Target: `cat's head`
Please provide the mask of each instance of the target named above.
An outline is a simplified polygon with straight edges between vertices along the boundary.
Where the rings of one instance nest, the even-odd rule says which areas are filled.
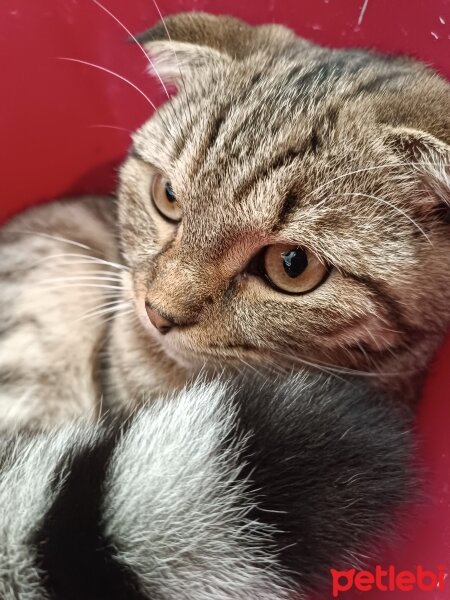
[[[414,373],[421,375],[450,321],[450,229],[448,203],[450,199],[450,86],[430,71],[408,59],[394,59],[357,51],[331,51],[312,45],[280,26],[252,27],[234,19],[194,13],[171,17],[140,37],[165,88],[175,86],[178,92],[134,135],[132,151],[121,172],[119,212],[123,255],[131,268],[133,294],[143,327],[158,339],[164,351],[181,364],[267,364],[292,368],[315,364],[367,372],[399,392]]]

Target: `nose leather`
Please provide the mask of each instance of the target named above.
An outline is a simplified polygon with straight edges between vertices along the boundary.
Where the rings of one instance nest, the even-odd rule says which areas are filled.
[[[147,314],[151,323],[157,328],[160,333],[164,335],[170,331],[176,324],[176,323],[163,315],[154,308],[148,303],[146,303],[146,308]]]

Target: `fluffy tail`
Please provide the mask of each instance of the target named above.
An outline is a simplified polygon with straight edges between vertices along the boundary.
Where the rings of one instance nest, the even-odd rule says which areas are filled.
[[[349,568],[365,545],[390,523],[394,512],[411,494],[413,479],[411,473],[412,446],[408,414],[354,385],[312,377],[295,377],[283,383],[254,382],[201,384],[129,416],[125,422],[91,426],[79,424],[42,434],[20,434],[0,441],[0,595],[1,599],[110,600],[276,600],[300,595],[325,581],[329,567]]]

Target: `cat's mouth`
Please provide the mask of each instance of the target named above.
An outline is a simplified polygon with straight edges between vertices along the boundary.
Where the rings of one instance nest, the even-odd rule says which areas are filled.
[[[224,345],[214,344],[198,347],[189,340],[182,333],[174,333],[173,335],[165,336],[158,336],[157,340],[159,345],[165,354],[181,365],[188,368],[202,368],[209,365],[217,365],[222,367],[227,363],[243,363],[243,357],[248,361],[256,363],[261,362],[262,357],[262,353],[257,347],[246,344],[236,344]]]
[[[179,365],[189,369],[196,368],[203,368],[209,365],[214,365],[225,366],[224,363],[239,363],[242,365],[242,359],[248,360],[255,363],[261,362],[264,353],[255,346],[243,343],[224,344],[212,343],[199,346],[190,339],[185,332],[175,330],[166,335],[162,335],[155,327],[150,324],[146,324],[145,329],[152,339],[157,342],[164,354],[173,360]]]
[[[188,368],[199,365],[203,366],[207,363],[211,362],[226,361],[239,361],[244,354],[248,358],[257,361],[261,359],[261,350],[255,346],[245,343],[238,343],[222,344],[215,342],[210,342],[200,345],[191,339],[187,332],[189,328],[175,328],[166,334],[162,333],[158,329],[150,320],[145,306],[145,302],[137,300],[136,305],[137,311],[140,322],[146,332],[153,341],[156,341],[165,354],[179,364]]]

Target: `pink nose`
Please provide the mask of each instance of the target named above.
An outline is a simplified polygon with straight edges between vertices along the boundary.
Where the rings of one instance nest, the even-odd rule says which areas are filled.
[[[175,325],[175,323],[169,319],[164,316],[155,309],[147,302],[146,307],[147,314],[151,323],[157,328],[160,333],[164,335],[170,331]]]

